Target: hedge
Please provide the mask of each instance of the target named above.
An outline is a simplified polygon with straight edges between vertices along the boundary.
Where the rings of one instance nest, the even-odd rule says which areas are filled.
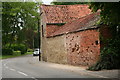
[[[21,56],[21,51],[13,51],[13,55],[19,56],[20,54]]]
[[[10,48],[3,48],[2,51],[2,55],[13,55],[13,50]]]

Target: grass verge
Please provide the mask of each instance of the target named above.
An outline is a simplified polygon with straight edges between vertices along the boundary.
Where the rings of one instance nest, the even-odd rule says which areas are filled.
[[[34,53],[32,52],[26,52],[25,54],[19,55],[0,55],[0,59],[4,59],[17,57],[19,56],[23,56],[28,55]]]

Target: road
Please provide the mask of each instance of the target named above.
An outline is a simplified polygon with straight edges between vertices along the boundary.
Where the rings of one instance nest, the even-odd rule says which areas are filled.
[[[90,75],[88,74],[84,74],[84,72],[79,73],[72,71],[69,69],[65,67],[63,68],[64,67],[59,65],[61,64],[50,63],[41,61],[39,63],[38,58],[39,57],[34,57],[31,55],[26,55],[28,56],[24,56],[15,58],[6,59],[2,60],[2,78],[30,78],[34,80],[37,80],[37,78],[98,78],[99,76]]]

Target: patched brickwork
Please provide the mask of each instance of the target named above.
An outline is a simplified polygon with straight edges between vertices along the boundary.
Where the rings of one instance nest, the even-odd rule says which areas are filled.
[[[66,64],[67,62],[67,54],[64,42],[65,42],[65,35],[61,36],[55,37],[52,38],[48,38],[44,39],[46,41],[43,41],[44,46],[45,45],[43,49],[44,54],[43,55],[43,59],[46,61],[50,62],[59,63]]]
[[[44,61],[53,62],[58,63],[75,65],[84,66],[89,66],[96,63],[99,58],[100,52],[100,47],[99,34],[99,30],[97,25],[94,24],[99,20],[99,12],[97,13],[92,13],[90,9],[89,10],[88,5],[43,5],[40,7],[41,11],[41,26],[42,26],[40,30],[41,30],[41,41],[42,59]],[[61,24],[61,23],[65,25],[58,25],[56,24]]]
[[[43,46],[43,52],[44,52],[43,56],[43,60],[45,61],[58,63],[67,64],[75,65],[80,66],[89,66],[95,64],[99,58],[100,52],[99,34],[98,29],[91,29],[93,30],[88,30],[82,31],[75,33],[68,34],[60,36],[53,37],[49,38],[42,38],[44,39]]]
[[[100,53],[100,49],[99,36],[99,32],[96,30],[88,30],[79,32],[75,33],[69,34],[66,36],[66,44],[68,57],[67,60],[68,58],[68,63],[74,65],[81,65],[86,66],[90,65],[89,66],[95,63],[96,63],[96,62],[98,59]]]

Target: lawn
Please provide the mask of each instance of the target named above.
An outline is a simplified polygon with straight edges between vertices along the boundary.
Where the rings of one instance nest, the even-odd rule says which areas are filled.
[[[20,56],[28,55],[34,53],[32,52],[28,52],[22,55],[0,55],[0,59],[4,59],[17,57]]]

